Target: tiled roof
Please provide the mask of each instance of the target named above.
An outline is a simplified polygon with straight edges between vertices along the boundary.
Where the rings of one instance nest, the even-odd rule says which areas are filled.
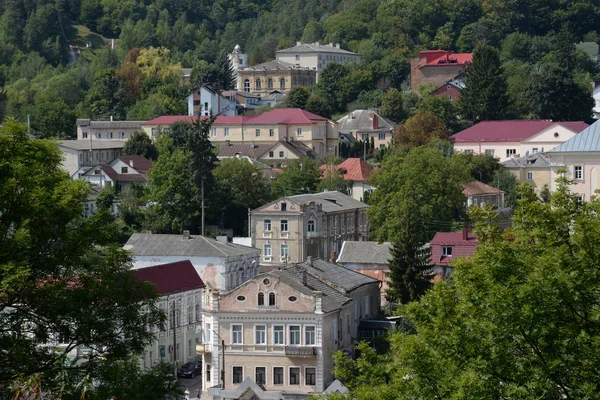
[[[125,140],[107,139],[92,139],[90,144],[90,139],[85,139],[81,140],[59,140],[58,143],[59,146],[75,150],[89,150],[91,146],[93,150],[121,149],[122,149],[126,141]]]
[[[438,50],[426,50],[420,52],[418,58],[419,62],[415,68],[421,68],[425,66],[431,67],[434,66],[446,66],[463,65],[472,61],[473,53],[453,53],[452,51]]]
[[[283,141],[277,143],[273,145],[274,148],[278,143],[281,144],[298,157],[301,158],[311,157],[312,150],[306,143],[298,141],[291,141],[287,142]]]
[[[344,180],[361,181],[365,181],[369,179],[372,173],[374,168],[369,164],[365,161],[358,158],[348,158],[336,167],[345,171],[344,176]]]
[[[483,121],[475,125],[452,136],[455,143],[468,142],[520,142],[554,125],[558,125],[577,133],[585,129],[589,125],[580,121],[554,122],[550,120],[506,120],[504,121]]]
[[[120,156],[116,158],[122,161],[141,173],[145,173],[151,169],[153,165],[152,161],[149,160],[142,156]]]
[[[335,262],[340,263],[349,263],[372,264],[382,264],[387,265],[390,258],[391,243],[388,242],[380,243],[368,241],[344,241],[338,258]]]
[[[204,288],[205,284],[198,275],[193,265],[189,260],[185,260],[171,263],[153,266],[134,270],[133,273],[137,279],[153,283],[156,287],[159,294],[162,295],[174,294],[197,289]]]
[[[222,158],[233,157],[238,155],[247,156],[253,158],[259,158],[267,152],[273,145],[273,143],[265,143],[261,142],[253,144],[249,143],[231,143],[229,144],[225,143],[221,143],[218,148],[218,157]]]
[[[278,60],[273,60],[268,62],[259,64],[252,66],[247,67],[242,69],[242,71],[262,71],[283,70],[281,69],[290,70],[304,70],[306,71],[311,69],[307,67],[302,67],[286,62]]]
[[[189,238],[183,235],[167,234],[135,233],[129,239],[124,247],[127,250],[131,250],[134,256],[180,256],[217,257],[221,258],[226,257],[233,257],[246,254],[258,254],[259,250],[255,248],[229,243],[223,243],[216,240],[197,235],[190,235]]]
[[[463,240],[463,232],[438,232],[430,242],[431,252],[430,264],[434,265],[447,266],[454,260],[459,257],[469,257],[473,255],[478,244],[476,235],[469,232],[467,240]],[[452,248],[452,256],[444,256],[441,248],[447,246]]]
[[[338,120],[340,132],[389,132],[395,130],[396,124],[380,115],[374,111],[368,110],[354,110]],[[373,121],[371,117],[373,114],[378,120],[378,128],[373,128]]]
[[[555,163],[547,157],[546,157],[545,153],[537,152],[529,155],[516,158],[512,158],[501,163],[503,167],[509,169],[524,168],[531,169],[542,168],[546,168],[558,166],[564,166],[564,164]]]
[[[191,122],[195,121],[199,117],[184,115],[179,115],[177,116],[161,116],[151,120],[144,122],[143,125],[151,125],[168,126],[176,122],[183,121]],[[215,120],[214,125],[232,125],[245,123],[255,116],[217,116]],[[209,117],[202,116],[201,119],[206,119]]]
[[[316,42],[311,44],[306,43],[297,45],[293,47],[277,51],[277,53],[306,53],[319,52],[336,53],[350,55],[359,55],[353,52],[341,49],[330,44],[327,45]]]
[[[576,135],[567,141],[563,143],[549,152],[549,154],[563,152],[600,152],[600,121],[596,121],[596,122],[582,130]]]
[[[317,121],[328,121],[328,119],[298,108],[280,108],[268,111],[255,117],[248,123],[253,125],[262,124],[269,125],[282,124],[293,125],[312,124]]]
[[[463,194],[466,196],[480,195],[491,194],[495,194],[504,193],[502,190],[498,189],[479,181],[475,180],[465,184],[463,184]]]
[[[477,236],[469,231],[468,233],[467,240],[463,239],[463,232],[437,232],[433,239],[431,240],[430,244],[431,246],[438,245],[468,246],[477,246]]]

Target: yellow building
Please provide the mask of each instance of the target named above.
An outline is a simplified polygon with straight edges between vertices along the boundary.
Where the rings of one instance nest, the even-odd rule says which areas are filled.
[[[253,93],[259,95],[266,95],[274,91],[284,93],[288,93],[293,87],[300,86],[308,86],[316,83],[316,69],[301,66],[278,60],[275,60],[237,70],[237,80],[238,90]]]

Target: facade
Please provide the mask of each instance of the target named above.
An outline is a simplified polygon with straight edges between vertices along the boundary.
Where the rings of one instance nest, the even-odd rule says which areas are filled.
[[[538,152],[525,156],[510,159],[502,163],[503,167],[515,175],[519,183],[528,182],[538,195],[545,186],[549,189],[552,187],[552,171],[566,166],[555,162],[547,157],[545,153]]]
[[[102,164],[91,168],[85,167],[81,169],[75,174],[79,178],[87,181],[93,185],[102,188],[106,186],[111,186],[116,185],[122,190],[129,189],[133,184],[148,185],[148,173],[153,164],[143,156],[120,156],[106,164]]]
[[[376,279],[380,282],[381,294],[380,292],[381,299],[380,300],[381,304],[386,304],[385,298],[388,286],[389,261],[391,258],[391,242],[380,243],[369,241],[345,241],[342,245],[339,256],[336,261],[336,263],[352,270]]]
[[[126,140],[130,138],[135,132],[142,132],[142,121],[93,121],[89,119],[76,119],[77,133],[77,140],[88,140],[91,136],[94,139],[103,139]]]
[[[451,262],[457,258],[462,257],[469,257],[473,255],[478,244],[476,235],[469,232],[467,228],[463,228],[462,232],[438,232],[430,242],[431,255],[430,262],[433,267],[434,280],[445,278],[451,273]]]
[[[237,115],[238,106],[237,99],[225,96],[217,91],[204,86],[198,88],[194,88],[188,97],[188,116],[207,116],[214,115],[233,116]]]
[[[72,176],[78,173],[82,167],[93,167],[110,161],[121,155],[122,149],[126,140],[95,139],[90,136],[87,140],[59,140],[58,147],[63,154],[64,158],[61,166]]]
[[[374,169],[372,166],[365,161],[359,158],[348,158],[338,165],[334,166],[324,165],[320,167],[323,172],[323,177],[333,173],[336,174],[341,174],[342,178],[350,184],[349,193],[355,200],[364,201],[365,196],[365,192],[372,193],[375,188],[367,183]]]
[[[308,86],[316,83],[316,70],[279,60],[274,60],[268,62],[244,68],[237,71],[237,90],[242,91],[249,92],[257,95],[264,96],[276,91],[283,93],[288,93],[293,87],[300,86]]]
[[[296,46],[289,48],[280,50],[276,52],[276,59],[287,63],[310,69],[316,71],[317,82],[318,80],[319,72],[329,63],[360,62],[360,55],[346,50],[341,49],[339,43],[320,44],[318,41],[312,44],[297,42]]]
[[[479,206],[491,206],[495,208],[504,208],[504,193],[502,190],[498,189],[479,181],[475,180],[463,185],[463,193],[466,198],[467,208],[474,205]]]
[[[600,81],[594,81],[593,84],[592,97],[594,101],[593,114],[594,119],[599,119],[600,117]]]
[[[150,267],[159,264],[189,260],[202,280],[214,290],[225,291],[232,289],[254,276],[258,273],[258,260],[260,252],[257,248],[248,247],[227,242],[226,237],[216,240],[197,235],[190,235],[187,230],[181,235],[136,233],[131,236],[123,248],[132,252],[133,264],[134,269]]]
[[[219,146],[218,154],[218,158],[245,157],[253,158],[270,165],[285,165],[291,160],[313,157],[313,152],[308,146],[301,142],[295,141],[290,142],[261,143],[239,144],[224,143]]]
[[[215,119],[209,139],[215,144],[253,144],[284,142],[300,142],[307,146],[315,155],[330,153],[338,156],[339,135],[337,123],[328,119],[297,108],[281,108],[271,110],[259,115],[245,116],[219,116]],[[168,130],[170,125],[178,121],[192,121],[194,117],[186,116],[163,116],[143,123],[143,130],[152,138],[156,138],[162,130]]]
[[[152,328],[156,339],[153,343],[149,344],[144,351],[141,361],[144,370],[148,369],[157,364],[166,362],[175,363],[179,366],[187,362],[196,360],[196,344],[202,341],[202,302],[205,285],[189,260],[159,265],[133,271],[135,277],[140,280],[149,282],[155,285],[160,296],[158,300],[158,307],[165,312],[168,318],[164,326]]]
[[[596,122],[575,136],[546,154],[552,163],[564,166],[551,169],[550,186],[551,192],[556,189],[556,180],[559,176],[559,171],[563,168],[567,171],[566,176],[575,181],[571,187],[572,192],[582,201],[586,201],[600,189],[600,181],[599,177],[600,163],[600,124]]]
[[[229,58],[235,72],[248,66],[248,55],[242,52],[240,45],[236,45],[233,50],[229,55]]]
[[[418,57],[411,59],[410,63],[411,69],[411,89],[418,90],[421,85],[432,85],[437,88],[456,77],[464,72],[466,66],[472,59],[472,53],[453,53],[452,51],[438,50],[429,50],[420,52]]]
[[[505,121],[483,121],[452,136],[455,151],[468,152],[478,154],[489,154],[498,159],[502,162],[514,157],[518,157],[540,152],[547,152],[572,138],[587,127],[586,123],[580,121],[564,122],[555,122],[548,120],[509,120]]]
[[[380,115],[376,111],[368,110],[355,110],[338,120],[339,128],[340,133],[349,134],[356,140],[374,140],[375,148],[381,149],[390,146],[393,139],[396,124]]]
[[[313,260],[309,258],[306,262],[291,265],[286,268],[261,274],[229,292],[213,296],[206,319],[210,325],[205,330],[215,329],[214,334],[208,339],[208,346],[203,348],[203,364],[211,367],[210,382],[207,381],[208,393],[214,399],[304,399],[311,394],[323,392],[333,380],[333,354],[339,350],[351,351],[358,338],[358,326],[361,320],[379,315],[379,281],[323,260]],[[221,341],[225,344],[224,383],[218,370],[223,370],[223,349]]]
[[[463,73],[446,82],[430,93],[434,96],[441,96],[446,98],[450,101],[454,101],[459,99],[461,92],[465,87]]]
[[[277,267],[302,261],[309,257],[335,260],[344,240],[365,241],[369,232],[366,211],[369,206],[337,191],[284,197],[250,212],[250,222],[252,246],[262,250],[261,266]]]

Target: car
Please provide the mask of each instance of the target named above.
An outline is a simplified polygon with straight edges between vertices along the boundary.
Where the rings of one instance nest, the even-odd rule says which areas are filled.
[[[199,362],[188,362],[181,366],[178,370],[178,376],[184,378],[192,378],[198,375],[201,375],[202,371],[202,364]]]

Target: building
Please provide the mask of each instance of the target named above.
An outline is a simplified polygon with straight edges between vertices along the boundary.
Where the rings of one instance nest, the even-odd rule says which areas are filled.
[[[185,260],[134,270],[133,273],[136,278],[153,284],[160,296],[157,301],[158,307],[167,314],[167,322],[161,327],[152,327],[156,339],[153,343],[149,344],[144,351],[141,361],[144,369],[150,368],[154,365],[167,362],[174,363],[180,366],[184,363],[196,360],[196,344],[202,342],[202,302],[205,285],[192,264],[189,260]]]
[[[221,291],[227,291],[237,286],[256,275],[258,271],[258,260],[260,251],[255,248],[228,243],[226,237],[220,237],[221,241],[197,235],[190,235],[188,230],[181,235],[167,234],[134,233],[125,244],[124,249],[132,251],[133,268],[137,269],[151,267],[158,264],[189,260],[202,280],[212,288]]]
[[[444,83],[436,89],[431,92],[431,96],[440,96],[444,97],[450,101],[454,101],[459,99],[461,92],[465,87],[464,80],[464,76],[462,73],[450,80]]]
[[[491,206],[495,208],[504,208],[504,193],[502,190],[498,189],[479,181],[475,180],[463,185],[463,194],[466,198],[467,208],[473,205],[480,206]]]
[[[285,62],[312,70],[316,70],[317,82],[318,80],[319,72],[323,70],[328,63],[359,62],[361,56],[353,52],[341,49],[339,43],[321,44],[317,42],[310,44],[306,43],[296,42],[296,46],[289,48],[280,50],[276,52],[276,60]]]
[[[240,45],[236,45],[233,50],[228,56],[235,72],[248,66],[248,54],[242,53]]]
[[[240,91],[250,92],[257,95],[264,96],[268,95],[274,91],[282,93],[287,93],[293,88],[297,86],[308,86],[316,83],[316,70],[279,60],[274,60],[268,62],[252,66],[246,67],[237,71],[237,89]]]
[[[344,240],[365,241],[369,233],[366,211],[369,206],[337,191],[326,192],[283,197],[250,212],[250,221],[252,246],[262,250],[261,266],[277,267],[302,261],[309,257],[335,260]]]
[[[94,167],[82,167],[76,174],[77,177],[87,181],[93,185],[102,188],[106,186],[112,186],[116,185],[120,190],[128,190],[133,184],[148,185],[148,173],[154,163],[142,156],[120,156],[105,164],[101,164]]]
[[[110,161],[121,155],[125,140],[111,139],[95,139],[90,136],[87,140],[62,140],[58,141],[58,148],[63,154],[64,158],[61,166],[72,176],[78,173],[82,167],[93,167]]]
[[[77,133],[77,140],[86,140],[91,137],[95,139],[104,139],[127,140],[136,132],[142,132],[142,121],[93,121],[89,119],[76,119]]]
[[[546,186],[549,190],[552,185],[552,171],[566,166],[562,164],[555,162],[546,156],[546,153],[539,152],[516,158],[512,158],[502,163],[503,167],[515,175],[520,184],[526,182],[530,184],[537,194]]]
[[[198,88],[194,88],[188,97],[188,116],[207,116],[214,115],[233,116],[237,115],[239,105],[235,97],[232,98],[225,95],[205,86]]]
[[[313,154],[312,149],[302,142],[293,141],[291,142],[259,143],[241,144],[224,143],[219,146],[218,153],[218,158],[247,157],[259,160],[270,165],[285,165],[291,160],[306,158],[312,158]]]
[[[352,270],[376,279],[380,282],[381,294],[380,304],[386,304],[386,294],[388,286],[389,260],[391,259],[391,242],[380,243],[369,241],[345,241],[342,245],[339,256],[336,261],[336,263]]]
[[[476,235],[469,232],[467,228],[463,228],[462,232],[438,232],[430,242],[431,255],[430,262],[433,268],[434,279],[439,279],[447,277],[451,271],[451,262],[460,257],[469,257],[473,255],[478,244]]]
[[[310,395],[323,392],[333,380],[333,355],[337,350],[351,351],[358,338],[358,326],[362,320],[379,315],[379,281],[337,265],[322,260],[310,258],[305,262],[258,275],[231,291],[213,296],[208,308],[211,320],[205,328],[206,333],[214,328],[214,334],[208,338],[208,346],[203,347],[203,362],[211,371],[208,393],[214,399],[258,398],[263,399],[304,399]]]
[[[339,133],[349,134],[357,140],[369,141],[373,140],[376,148],[381,149],[390,146],[393,140],[396,124],[380,115],[376,111],[368,110],[355,110],[338,120],[339,128]]]
[[[339,136],[337,123],[328,119],[297,108],[282,108],[270,110],[259,115],[243,116],[217,116],[213,124],[211,133],[209,137],[214,144],[256,144],[267,143],[272,144],[284,142],[301,142],[316,155],[328,153],[338,155]],[[151,138],[156,138],[160,132],[168,130],[171,124],[180,121],[192,121],[194,117],[186,116],[162,116],[143,123],[143,129]]]
[[[432,85],[437,88],[461,74],[465,71],[467,64],[471,62],[473,53],[453,53],[452,51],[440,50],[427,50],[419,52],[419,56],[410,60],[411,74],[411,89],[418,90],[421,85]]]
[[[488,154],[503,161],[516,157],[525,156],[533,153],[549,151],[572,138],[587,127],[586,123],[580,121],[564,122],[554,122],[550,120],[507,120],[505,121],[483,121],[452,136],[455,151],[467,152],[478,154]]]
[[[572,192],[577,196],[580,201],[586,201],[600,189],[600,184],[598,171],[600,170],[600,125],[598,121],[575,136],[546,154],[553,164],[561,165],[565,167],[551,168],[550,187],[551,192],[556,190],[556,180],[559,176],[559,172],[562,168],[567,170],[566,176],[574,181],[571,187]]]
[[[367,183],[374,169],[372,166],[365,161],[359,158],[348,158],[338,165],[334,166],[324,165],[320,167],[323,172],[323,176],[334,173],[342,175],[340,176],[351,185],[348,189],[350,196],[359,201],[364,201],[365,196],[365,192],[372,193],[375,188]]]

